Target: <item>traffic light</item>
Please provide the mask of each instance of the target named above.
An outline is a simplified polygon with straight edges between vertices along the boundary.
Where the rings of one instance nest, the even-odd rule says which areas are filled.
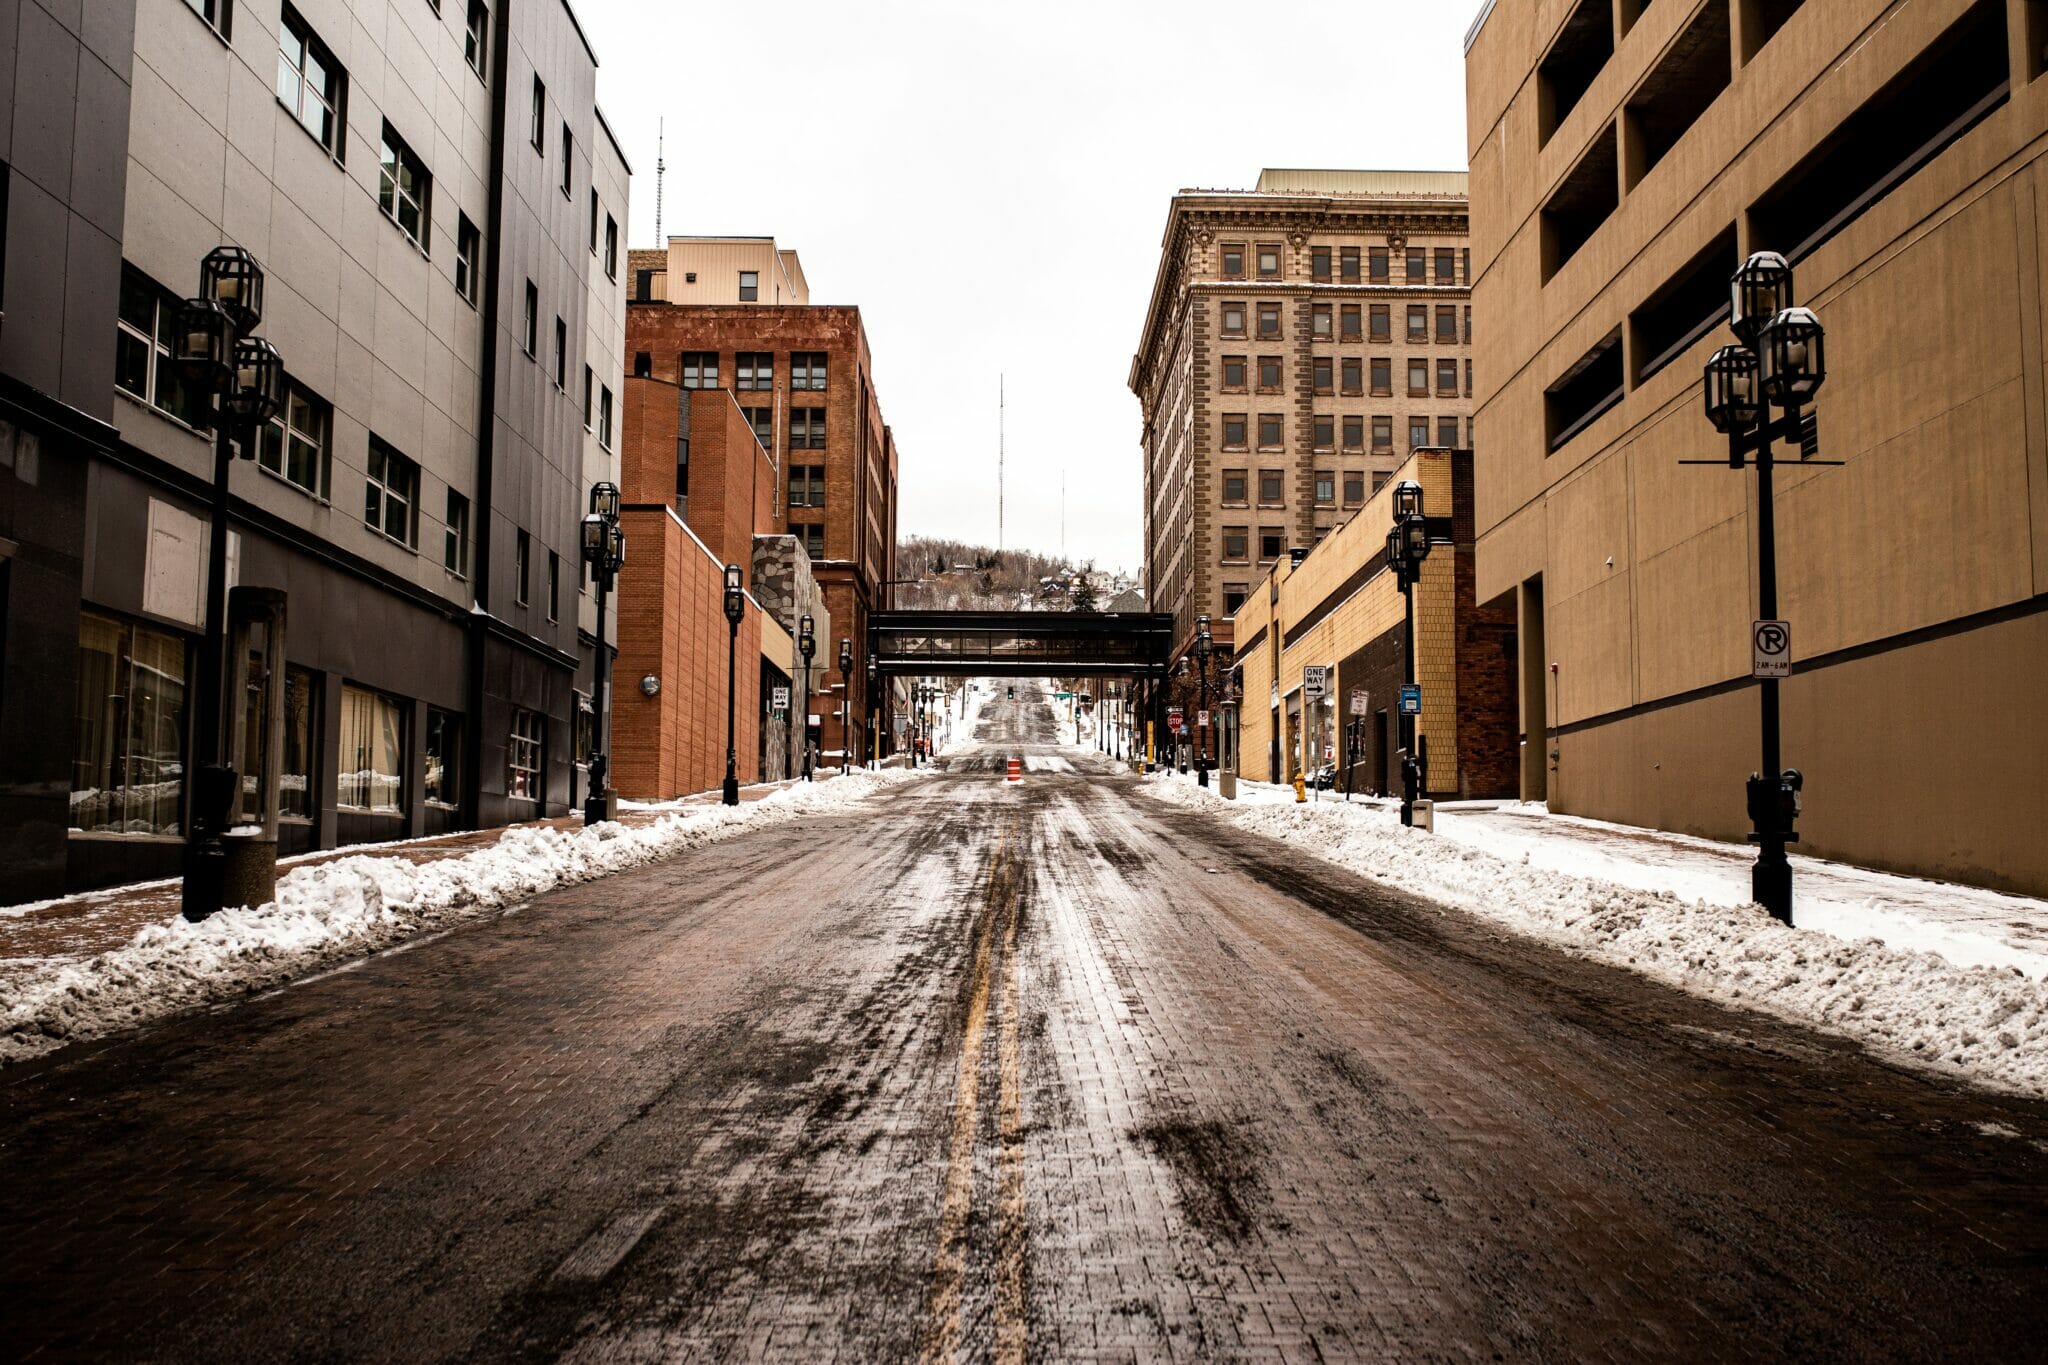
[[[1014,700],[1015,696],[1015,692],[1014,685],[1009,685],[1006,689],[1006,699],[1010,700]]]

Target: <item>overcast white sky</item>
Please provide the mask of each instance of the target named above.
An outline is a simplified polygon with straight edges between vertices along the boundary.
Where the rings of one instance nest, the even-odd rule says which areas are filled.
[[[1114,0],[968,5],[927,0],[787,0],[775,6],[571,0],[600,58],[599,100],[634,166],[631,244],[654,245],[656,121],[666,119],[666,233],[771,235],[800,253],[815,302],[859,304],[873,349],[878,392],[901,449],[901,530],[996,542],[997,375],[1007,375],[1007,544],[1059,550],[1065,475],[1065,544],[1070,557],[1136,570],[1142,557],[1137,404],[1126,383],[1158,260],[1168,201],[1179,187],[1252,188],[1262,167],[1464,168],[1463,38],[1480,0],[1314,0],[1298,5]]]

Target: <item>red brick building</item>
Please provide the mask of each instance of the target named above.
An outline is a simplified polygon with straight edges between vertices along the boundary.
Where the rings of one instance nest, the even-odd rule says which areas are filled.
[[[849,746],[856,759],[867,754],[871,731],[886,753],[891,726],[886,691],[870,698],[865,679],[867,616],[888,606],[896,567],[898,461],[892,433],[882,416],[867,339],[857,307],[812,305],[794,251],[777,251],[771,239],[671,239],[667,250],[630,252],[631,287],[626,344],[631,374],[653,382],[652,391],[719,392],[766,453],[767,509],[757,528],[790,534],[803,541],[838,635],[852,642],[851,702],[845,736],[836,708],[825,708],[822,747],[829,762]],[[693,506],[706,497],[730,504],[740,495],[724,484],[724,469],[738,468],[705,442],[729,437],[691,435],[686,474],[678,463],[674,417],[664,427],[643,407],[658,400],[629,398],[625,413],[625,458],[668,463],[675,478],[669,493]],[[819,640],[818,663],[837,677],[838,640]],[[758,496],[758,469],[741,476]]]
[[[731,393],[684,390],[672,382],[636,377],[625,381],[621,459],[622,521],[629,546],[619,585],[618,651],[613,719],[614,782],[621,794],[638,799],[661,799],[717,787],[725,775],[728,624],[723,612],[724,565],[740,565],[750,589],[734,652],[735,744],[739,779],[745,784],[781,774],[764,772],[763,695],[789,681],[789,634],[762,609],[751,593],[755,533],[770,530],[774,471]]]

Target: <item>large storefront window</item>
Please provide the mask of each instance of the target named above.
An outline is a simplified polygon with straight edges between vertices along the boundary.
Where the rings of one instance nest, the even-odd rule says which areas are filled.
[[[461,724],[459,716],[431,708],[427,713],[425,745],[424,799],[431,803],[453,806],[460,802],[459,778],[461,767]]]
[[[87,612],[80,616],[80,654],[70,823],[75,831],[170,836],[182,835],[186,653],[182,638],[145,627]]]
[[[288,667],[285,681],[283,754],[280,781],[280,816],[284,819],[309,821],[317,817],[317,792],[314,762],[321,736],[318,720],[318,684],[312,673],[302,669]]]
[[[342,689],[337,804],[342,807],[381,814],[403,814],[404,808],[405,727],[403,711],[397,702],[378,694],[346,686]]]
[[[508,748],[508,797],[539,801],[543,788],[543,763],[546,721],[539,713],[516,708],[512,714],[512,723]]]

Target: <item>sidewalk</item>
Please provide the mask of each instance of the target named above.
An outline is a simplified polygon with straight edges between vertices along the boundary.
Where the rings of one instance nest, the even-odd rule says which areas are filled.
[[[182,891],[178,879],[163,879],[101,889],[55,900],[0,907],[0,990],[17,977],[129,945],[140,930],[178,915]],[[509,830],[551,830],[567,834],[584,828],[581,813],[556,818],[411,840],[341,847],[280,859],[279,874],[365,855],[405,860],[417,866],[462,857],[495,846]],[[621,802],[620,824],[629,828],[650,827],[665,814],[719,803],[720,793],[712,791],[660,803]],[[752,803],[801,783],[779,782],[742,788],[742,802]],[[839,776],[836,770],[818,773],[819,780]]]

